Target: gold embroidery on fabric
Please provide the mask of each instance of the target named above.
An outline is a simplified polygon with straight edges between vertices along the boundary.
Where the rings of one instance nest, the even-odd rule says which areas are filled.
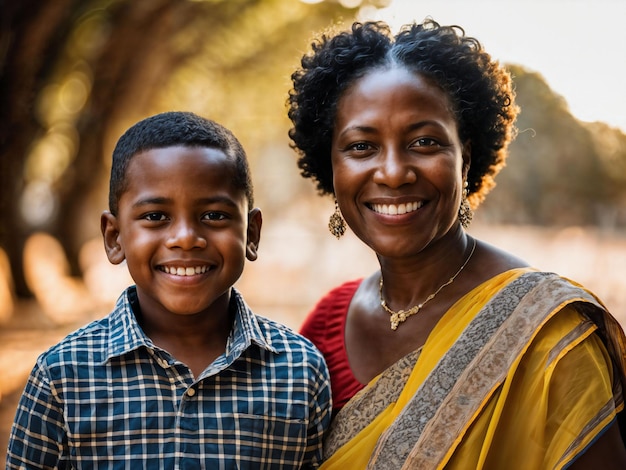
[[[555,310],[549,303],[559,296],[553,294],[556,287],[566,291],[573,288],[568,282],[550,282],[559,277],[553,274],[532,272],[521,276],[510,283],[484,307],[469,325],[427,378],[414,398],[407,405],[401,414],[380,438],[367,468],[379,470],[389,468],[432,469],[452,450],[452,443],[486,398],[503,379],[508,369],[507,364],[517,356],[517,351],[545,319],[546,312]]]
[[[389,405],[397,400],[408,377],[414,368],[420,353],[421,349],[411,352],[383,372],[376,382],[358,392],[340,411],[334,420],[324,445],[324,455],[327,460],[338,449],[355,436]]]
[[[548,273],[531,273],[522,276],[508,286],[513,286],[512,295],[502,296],[494,306],[497,310],[513,303],[513,311],[508,314],[498,331],[484,347],[485,354],[479,355],[471,362],[440,405],[437,413],[424,429],[419,438],[413,441],[414,445],[401,468],[414,470],[435,468],[453,453],[452,443],[461,431],[469,425],[470,417],[476,415],[477,411],[485,402],[493,391],[495,386],[503,381],[510,366],[545,321],[562,308],[564,299],[575,297],[581,298],[581,290],[559,277]],[[489,321],[489,314],[482,321]],[[586,300],[593,301],[590,295]],[[514,287],[517,280],[520,284]]]

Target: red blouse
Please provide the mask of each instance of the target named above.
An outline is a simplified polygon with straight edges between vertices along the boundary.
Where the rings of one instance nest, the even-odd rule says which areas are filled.
[[[349,400],[354,395],[365,386],[355,378],[350,367],[345,346],[345,327],[347,314],[350,303],[361,281],[361,279],[348,282],[332,290],[324,297],[318,303],[305,320],[301,328],[301,334],[310,339],[324,355],[330,373],[334,413],[340,410]]]

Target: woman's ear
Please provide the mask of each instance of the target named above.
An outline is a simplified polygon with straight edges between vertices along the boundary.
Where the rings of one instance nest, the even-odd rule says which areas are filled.
[[[112,264],[116,265],[121,263],[125,258],[124,250],[119,240],[120,233],[116,216],[105,210],[101,216],[101,230],[103,237],[105,250],[107,257]]]
[[[251,261],[255,261],[257,259],[258,255],[257,251],[259,246],[262,221],[262,215],[259,208],[254,208],[249,212],[248,217],[247,239],[246,244],[246,258]]]
[[[463,145],[462,153],[463,165],[462,176],[463,174],[463,180],[467,180],[469,170],[471,163],[471,141],[468,139]]]

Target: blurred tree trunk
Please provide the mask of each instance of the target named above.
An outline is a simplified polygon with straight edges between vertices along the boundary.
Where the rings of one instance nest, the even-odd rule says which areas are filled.
[[[2,163],[0,186],[0,209],[3,221],[0,231],[0,245],[5,247],[9,256],[18,296],[25,296],[29,293],[23,278],[22,253],[24,242],[34,229],[24,222],[18,203],[24,186],[24,165],[29,148],[36,139],[47,131],[37,112],[37,100],[40,92],[53,81],[60,65],[67,60],[67,50],[79,19],[100,7],[107,8],[94,23],[103,35],[100,46],[86,59],[92,72],[91,95],[76,124],[80,144],[76,158],[58,186],[59,207],[56,217],[42,228],[62,242],[73,268],[77,268],[77,256],[84,237],[79,229],[85,200],[90,197],[98,176],[106,170],[103,148],[106,133],[112,123],[131,102],[135,110],[147,109],[154,96],[177,65],[197,52],[197,46],[180,49],[164,46],[200,14],[201,2],[154,0],[147,2],[121,1],[47,0],[26,0],[2,6],[2,48],[5,55],[0,76],[0,102],[3,111],[0,116],[0,159]],[[159,54],[150,53],[158,48]]]
[[[25,156],[30,144],[43,130],[38,121],[33,104],[37,91],[43,87],[55,64],[58,52],[64,43],[70,28],[73,6],[81,1],[61,0],[50,2],[35,0],[25,0],[18,2],[5,0],[2,4],[0,47],[2,55],[0,65],[0,165],[0,212],[2,219],[0,230],[0,243],[8,253],[18,295],[28,294],[23,278],[22,257],[23,244],[30,231],[29,227],[23,222],[18,205],[23,184],[23,167]]]
[[[212,92],[217,96],[239,93],[236,82],[238,76],[247,74],[247,85],[256,71],[254,65],[280,60],[288,49],[298,56],[308,40],[309,32],[327,25],[332,18],[350,12],[333,1],[312,6],[290,0],[216,0],[209,1],[167,0],[137,1],[133,0],[0,0],[0,157],[0,244],[8,254],[18,297],[30,296],[23,274],[22,255],[25,239],[36,230],[46,231],[62,243],[74,272],[78,275],[78,252],[83,243],[98,233],[100,216],[87,208],[106,209],[106,201],[102,199],[108,179],[111,144],[132,122],[127,121],[153,112],[159,103],[168,109],[187,107],[188,103],[160,103],[159,97],[177,71],[185,66],[201,76],[209,70],[223,81],[211,81]],[[34,144],[53,129],[50,116],[60,113],[45,95],[56,85],[59,89],[73,72],[85,77],[83,89],[88,95],[81,108],[65,122],[76,137],[76,149],[71,162],[52,187],[58,207],[49,221],[38,226],[26,222],[18,204],[28,183],[28,160]],[[263,92],[255,86],[240,98],[250,103],[250,94]],[[275,78],[256,75],[254,84]],[[232,106],[226,98],[222,104],[232,115]],[[279,85],[286,98],[288,82]],[[277,115],[284,115],[284,109],[275,109]]]
[[[61,210],[55,220],[55,226],[49,231],[62,240],[75,270],[79,250],[86,237],[95,233],[85,234],[78,229],[84,223],[86,198],[90,197],[99,186],[100,178],[108,179],[108,155],[104,155],[107,133],[111,131],[117,119],[129,108],[147,112],[154,97],[180,62],[193,56],[197,51],[192,49],[180,50],[158,46],[165,44],[179,33],[198,13],[199,3],[164,0],[152,0],[148,2],[125,1],[114,4],[110,9],[105,24],[100,25],[108,34],[92,64],[92,89],[89,101],[76,125],[80,139],[79,152],[61,192]],[[92,222],[90,226],[97,227],[99,223],[99,213],[87,213]],[[159,50],[158,61],[155,60],[154,48]]]
[[[0,0],[0,247],[7,251],[18,297],[30,296],[23,274],[22,255],[25,239],[36,230],[43,230],[61,241],[75,274],[79,274],[78,253],[84,242],[99,234],[99,213],[105,207],[110,157],[115,140],[135,120],[166,109],[188,109],[207,114],[231,128],[250,150],[251,161],[261,149],[286,142],[286,114],[284,105],[290,85],[289,75],[315,32],[325,28],[336,18],[348,23],[355,9],[344,8],[335,0],[312,4],[289,0]],[[617,208],[626,198],[622,175],[614,169],[625,165],[624,136],[608,129],[589,131],[573,118],[561,98],[555,96],[542,78],[514,68],[519,101],[523,108],[519,124],[523,132],[512,145],[508,167],[498,177],[498,185],[481,210],[493,213],[499,222],[526,223],[555,220],[553,213],[574,214],[587,224],[593,212],[590,204]],[[51,186],[57,206],[50,219],[38,225],[24,218],[19,203],[32,179],[35,145],[62,127],[74,141],[62,170],[52,156],[45,162],[56,178]],[[77,76],[81,85],[66,96],[76,107],[69,111],[52,98]],[[269,163],[252,161],[256,178],[274,170]],[[361,4],[385,4],[379,0],[363,0]],[[569,207],[556,211],[555,203]]]

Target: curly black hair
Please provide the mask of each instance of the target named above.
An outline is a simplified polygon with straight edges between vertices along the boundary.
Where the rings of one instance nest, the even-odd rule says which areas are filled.
[[[291,147],[299,153],[298,164],[302,177],[314,179],[320,194],[334,194],[331,160],[331,142],[338,101],[346,89],[357,80],[373,70],[387,67],[400,66],[434,80],[448,95],[455,110],[461,142],[471,141],[471,164],[468,175],[469,203],[475,208],[494,185],[494,177],[505,164],[508,146],[515,134],[514,122],[518,112],[511,78],[508,72],[486,53],[477,39],[465,35],[464,30],[458,26],[442,26],[432,19],[426,19],[423,23],[406,25],[394,37],[385,22],[355,22],[349,31],[323,34],[311,44],[312,51],[301,58],[301,67],[292,74],[293,89],[289,90],[288,115],[294,125],[289,131]]]

